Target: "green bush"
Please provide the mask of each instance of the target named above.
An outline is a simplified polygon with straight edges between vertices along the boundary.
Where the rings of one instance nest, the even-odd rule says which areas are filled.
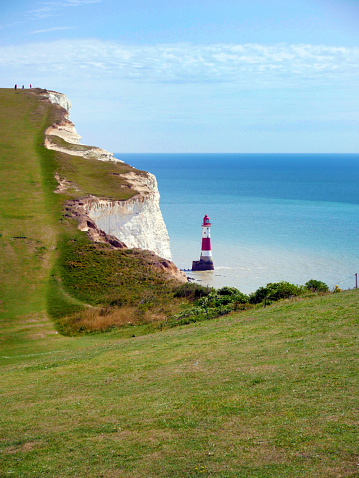
[[[195,300],[204,297],[208,296],[208,295],[215,290],[213,288],[205,287],[201,285],[194,283],[185,283],[175,289],[174,297],[181,298],[186,298],[190,300]]]
[[[327,292],[329,291],[329,287],[324,282],[312,279],[305,283],[305,287],[313,292]]]
[[[216,291],[212,291],[205,297],[200,298],[197,302],[201,306],[207,305],[211,307],[218,307],[225,306],[229,304],[235,304],[233,303],[242,304],[248,303],[250,297],[240,292],[237,288],[224,287]],[[224,289],[227,293],[228,289],[230,293],[225,295],[223,293]]]
[[[217,294],[219,295],[223,295],[228,296],[240,294],[240,292],[237,288],[233,287],[225,286],[220,289],[217,290]]]
[[[294,296],[298,296],[303,294],[307,292],[307,288],[303,286],[299,285],[295,285],[285,281],[275,283],[268,283],[265,287],[261,287],[249,296],[249,302],[252,304],[262,303],[265,299],[269,303]]]

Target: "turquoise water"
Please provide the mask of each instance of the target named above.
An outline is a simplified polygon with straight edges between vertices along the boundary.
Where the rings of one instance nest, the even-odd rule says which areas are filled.
[[[237,287],[244,292],[250,292],[269,282],[284,280],[302,284],[313,278],[324,281],[330,286],[337,284],[345,288],[355,287],[354,273],[359,272],[359,155],[325,155],[202,154],[117,154],[116,156],[135,167],[149,171],[156,175],[161,196],[161,209],[170,237],[173,260],[180,269],[190,269],[192,260],[199,260],[201,241],[201,223],[204,215],[208,214],[212,224],[212,251],[215,268],[214,272],[194,273],[189,271],[188,275],[201,283],[219,287],[229,285]]]

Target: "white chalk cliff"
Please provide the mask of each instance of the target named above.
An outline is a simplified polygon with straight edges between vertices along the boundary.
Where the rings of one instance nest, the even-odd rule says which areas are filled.
[[[57,104],[66,110],[69,115],[70,113],[71,107],[71,103],[68,99],[64,94],[53,91],[48,90],[44,95],[45,96],[49,99],[51,103],[56,104]]]
[[[132,172],[123,175],[130,187],[139,193],[125,201],[104,200],[92,196],[81,202],[85,214],[95,223],[97,228],[110,236],[114,236],[129,248],[138,248],[151,251],[163,258],[170,260],[171,256],[169,237],[162,215],[159,204],[160,197],[155,176],[149,173],[139,174]],[[67,113],[62,121],[49,127],[45,134],[45,145],[48,149],[52,149],[79,156],[97,159],[103,161],[121,161],[108,152],[99,148],[79,144],[80,137],[77,133],[74,125],[69,119],[71,104],[65,95],[57,92],[48,91],[43,95],[49,100],[65,109]],[[57,177],[60,187],[66,187],[66,178]],[[70,148],[58,141],[56,137],[62,138],[65,142],[75,146]],[[80,228],[86,231],[86,225]]]
[[[93,146],[84,145],[80,143],[81,136],[76,131],[75,126],[69,119],[71,107],[71,103],[65,95],[61,93],[51,91],[47,91],[44,95],[51,103],[56,104],[65,109],[67,112],[66,118],[61,122],[49,127],[46,131],[45,142],[46,148],[66,153],[72,155],[81,156],[90,159],[95,159],[104,161],[124,162],[112,156],[113,154],[103,149]],[[55,141],[57,136],[58,137],[73,145],[73,147],[69,148]]]
[[[138,248],[153,251],[159,256],[171,260],[171,255],[170,246],[168,233],[159,206],[159,200],[160,196],[158,191],[156,177],[148,172],[146,176],[139,176],[133,173],[129,173],[124,175],[129,183],[133,184],[134,188],[141,193],[125,201],[110,201],[99,199],[94,200],[89,203],[86,208],[87,215],[95,222],[96,226],[107,234],[114,236],[124,243],[130,248]]]

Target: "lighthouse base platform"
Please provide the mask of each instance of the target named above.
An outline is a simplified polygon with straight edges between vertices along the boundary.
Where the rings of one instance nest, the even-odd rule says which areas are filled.
[[[201,271],[214,270],[214,266],[212,261],[204,261],[201,259],[202,260],[192,262],[192,271]]]

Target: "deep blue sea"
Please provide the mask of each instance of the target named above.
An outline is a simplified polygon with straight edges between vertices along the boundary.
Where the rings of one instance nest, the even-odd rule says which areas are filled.
[[[359,154],[142,154],[115,154],[121,159],[135,167],[155,174],[161,196],[160,206],[170,237],[173,260],[180,269],[191,269],[192,260],[199,260],[201,245],[201,225],[204,214],[208,214],[212,223],[211,234],[212,251],[215,270],[210,272],[187,274],[200,283],[216,287],[227,285],[234,286],[247,293],[271,282],[285,280],[298,284],[303,284],[310,279],[322,280],[332,287],[336,284],[343,288],[351,288],[355,286],[354,274],[359,272]]]

